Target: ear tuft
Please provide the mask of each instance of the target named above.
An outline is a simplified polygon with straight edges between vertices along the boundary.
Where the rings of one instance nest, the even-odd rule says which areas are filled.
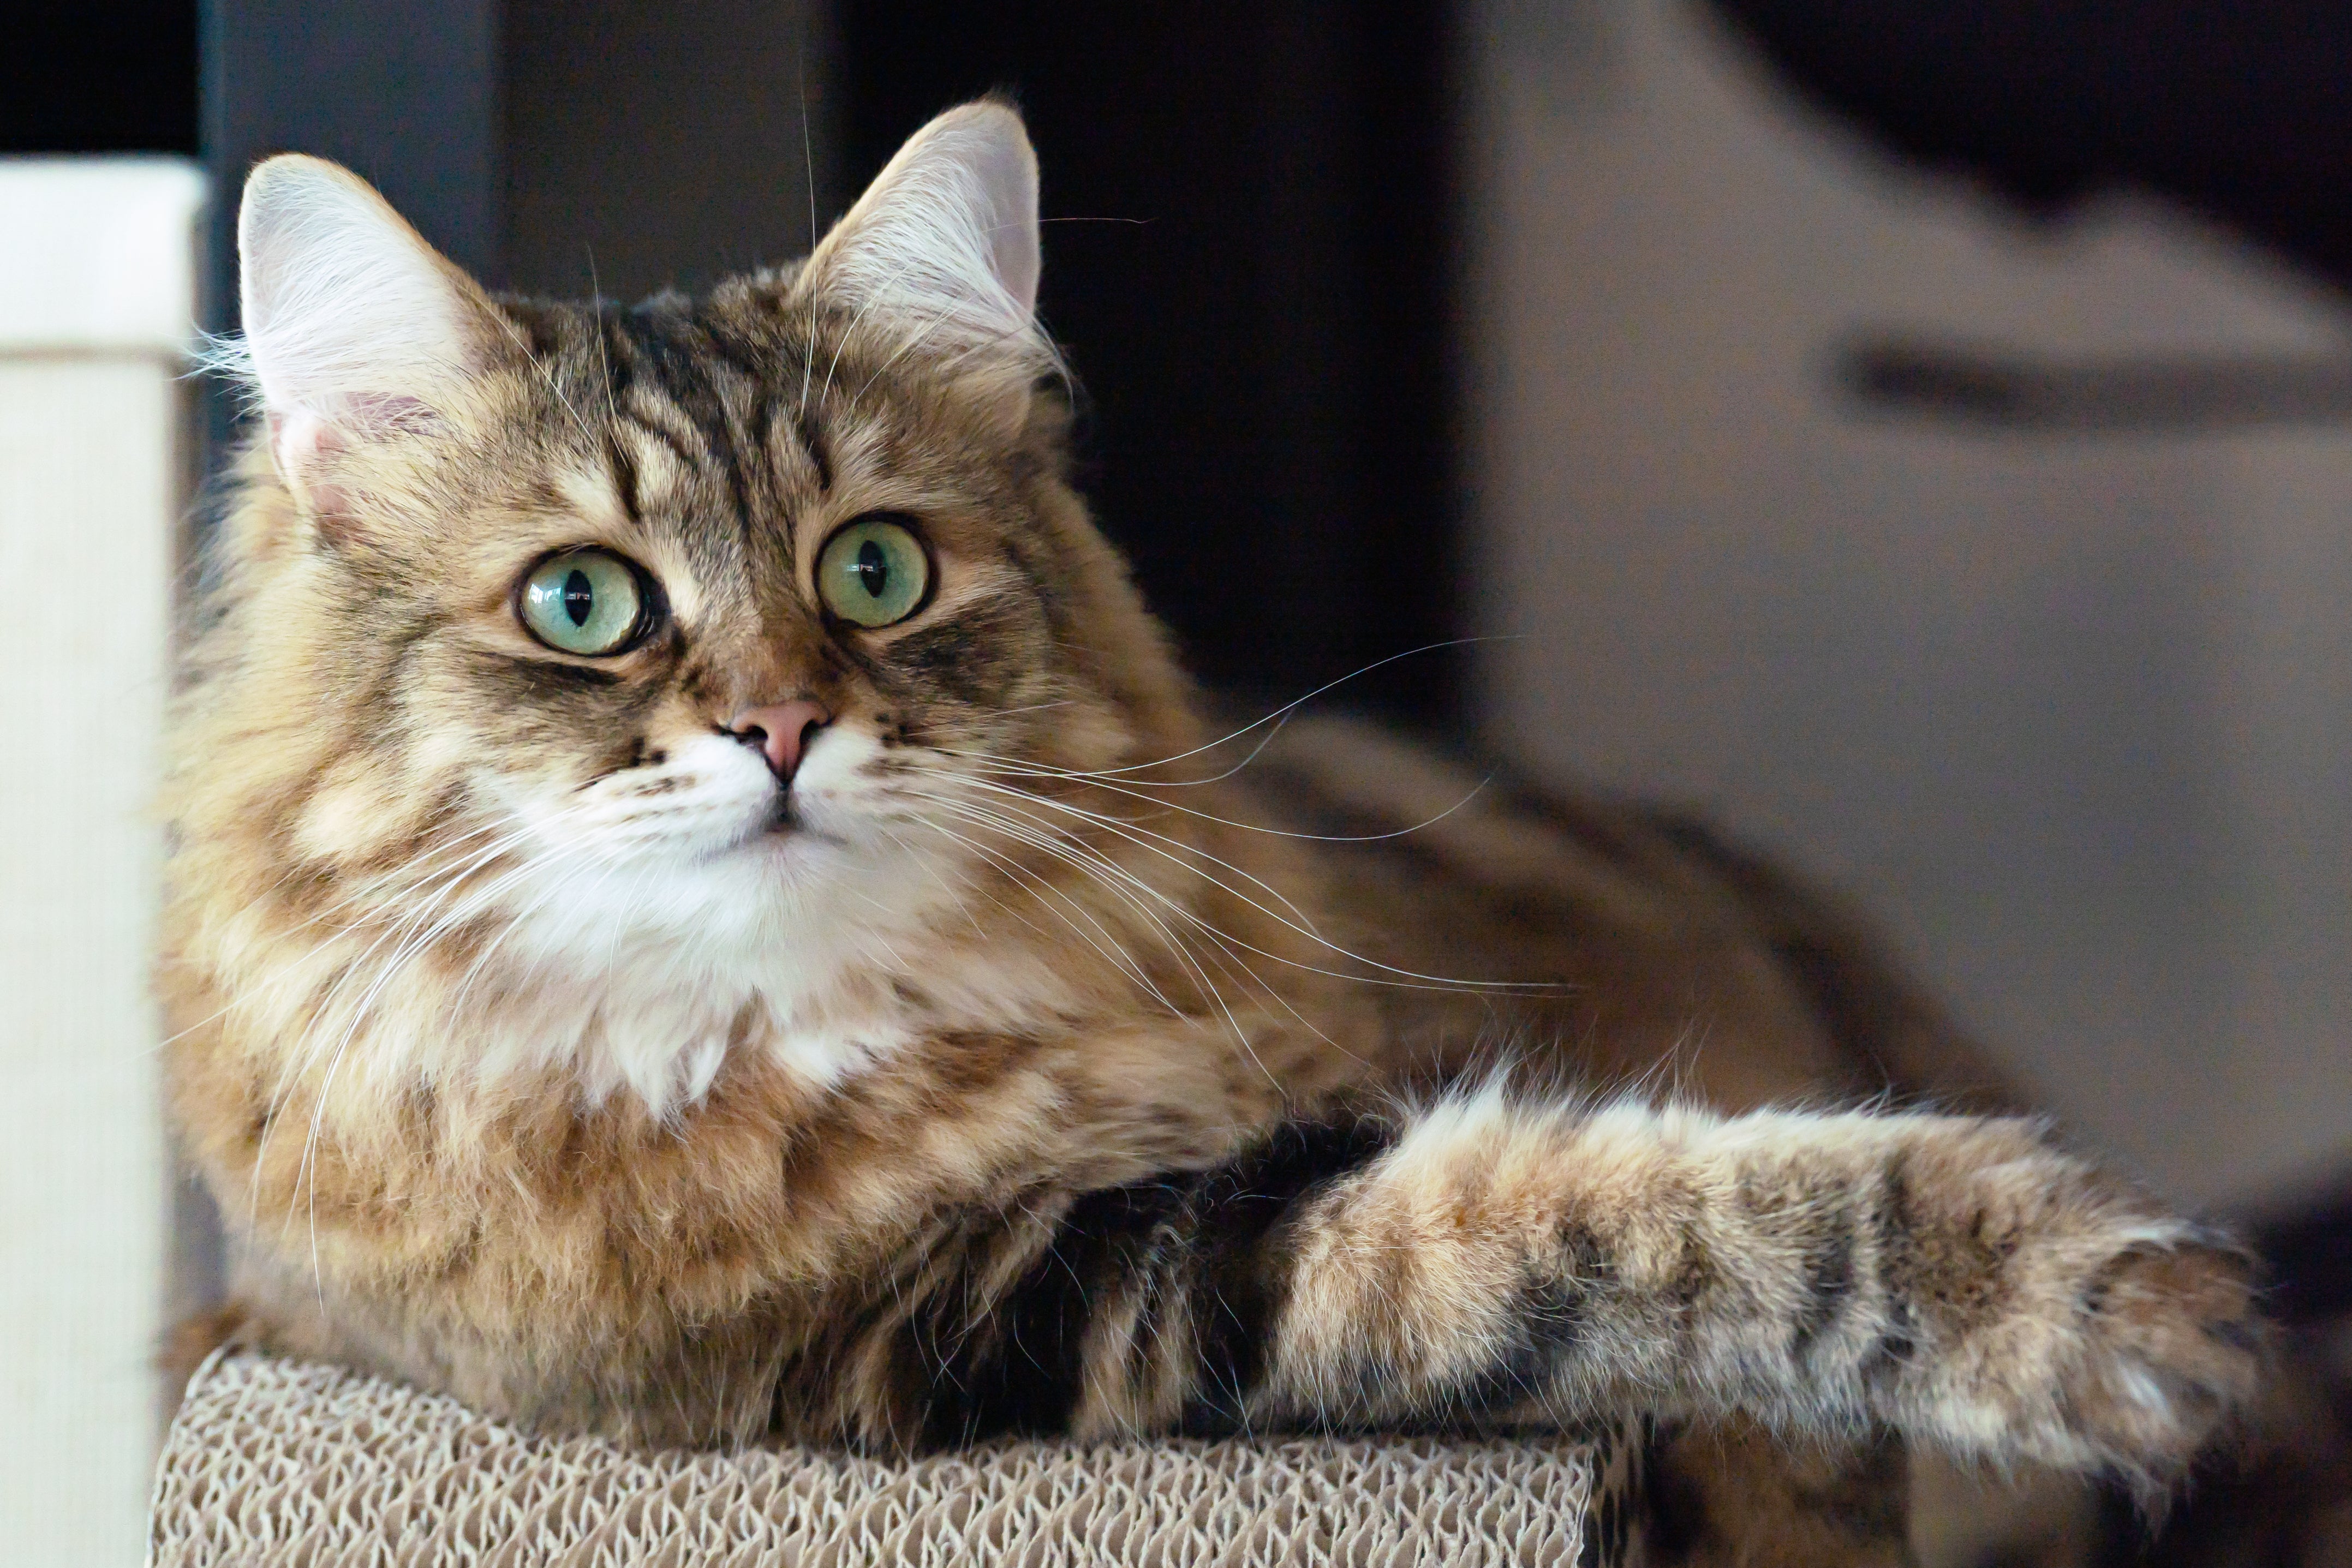
[[[982,100],[948,111],[930,121],[906,143],[813,255],[803,274],[805,288],[853,309],[862,322],[898,335],[961,370],[1016,375],[1022,383],[1055,364],[1053,350],[1035,324],[1034,310],[1040,267],[1037,162],[1018,112],[1002,101]]]
[[[252,375],[274,425],[351,432],[413,423],[482,363],[489,308],[471,279],[438,255],[364,182],[331,162],[283,154],[258,164],[247,182],[238,224],[243,324]]]

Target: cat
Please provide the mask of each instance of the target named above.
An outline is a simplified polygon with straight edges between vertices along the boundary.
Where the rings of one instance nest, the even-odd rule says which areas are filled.
[[[1903,1451],[2110,1476],[2155,1497],[2228,1428],[2259,1383],[2264,1332],[2241,1252],[2053,1141],[1970,1045],[1823,899],[1695,824],[1641,806],[1513,795],[1377,729],[1297,714],[1217,726],[1068,481],[1063,366],[1037,323],[1037,165],[1016,111],[982,99],[923,128],[803,262],[626,308],[490,298],[347,172],[296,155],[255,169],[240,211],[245,375],[260,415],[213,549],[173,724],[163,988],[176,1125],[234,1231],[236,1303],[214,1332],[408,1379],[528,1426],[671,1445],[801,1440],[898,1452],[1016,1432],[1126,1435],[1592,1421],[1637,1409],[1662,1422],[1659,1532],[1721,1561],[1898,1561]]]

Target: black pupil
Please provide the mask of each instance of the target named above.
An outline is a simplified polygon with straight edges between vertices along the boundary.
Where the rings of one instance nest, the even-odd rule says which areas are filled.
[[[574,626],[583,626],[593,612],[594,593],[591,581],[584,570],[574,569],[564,580],[562,596],[564,611]]]
[[[886,553],[877,541],[869,538],[860,544],[852,570],[869,596],[878,599],[882,597],[887,587],[889,570]]]

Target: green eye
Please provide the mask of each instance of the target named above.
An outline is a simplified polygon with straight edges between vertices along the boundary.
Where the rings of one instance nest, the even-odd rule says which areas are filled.
[[[816,567],[816,588],[824,606],[835,616],[862,627],[879,628],[905,619],[921,604],[929,584],[930,562],[923,545],[910,528],[880,515],[855,520],[836,532],[824,545]]]
[[[645,597],[636,571],[623,559],[601,549],[586,549],[564,552],[541,562],[522,583],[520,614],[530,633],[551,648],[585,657],[618,653],[634,640],[645,617]]]

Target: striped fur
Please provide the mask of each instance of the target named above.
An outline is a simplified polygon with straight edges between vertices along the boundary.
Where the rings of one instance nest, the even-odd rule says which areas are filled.
[[[1017,213],[1028,146],[1008,110],[961,110],[892,166],[929,205],[906,209],[887,180],[808,263],[630,308],[488,299],[427,254],[363,261],[448,287],[430,310],[463,373],[404,382],[344,332],[325,367],[271,365],[318,333],[253,345],[270,430],[239,468],[176,719],[164,991],[178,1124],[236,1233],[242,1333],[417,1380],[520,1420],[658,1441],[822,1440],[902,1449],[1014,1430],[1117,1433],[1576,1420],[1639,1407],[1682,1426],[1664,1495],[1699,1500],[1680,1537],[1703,1555],[1885,1556],[1903,1443],[1980,1462],[2101,1472],[2159,1489],[2221,1432],[2255,1382],[2260,1332],[2240,1257],[2011,1117],[1771,1108],[1896,1101],[1996,1113],[2015,1110],[1983,1060],[1822,900],[1693,825],[1639,808],[1510,794],[1381,732],[1331,721],[1213,726],[1065,477],[1064,415],[1025,315],[1033,278],[971,277],[982,310],[912,320],[865,227],[946,273],[1021,266],[958,201]],[[625,555],[657,587],[655,631],[610,658],[562,654],[521,629],[515,584],[547,552],[590,544]],[[937,583],[907,622],[867,632],[820,613],[809,574],[833,528],[881,511],[922,531]],[[786,790],[725,730],[732,713],[794,697],[829,713]],[[422,248],[339,172],[273,163],[268,188],[336,207],[338,245]],[[246,243],[299,273],[301,241],[249,213]],[[922,223],[981,225],[925,250]]]
[[[855,1322],[856,1338],[823,1344],[824,1372],[870,1356],[892,1382],[863,1401],[871,1440],[953,1442],[1018,1432],[1137,1433],[1595,1418],[1631,1407],[1673,1417],[1745,1418],[1787,1436],[1859,1441],[1887,1427],[1958,1455],[2160,1478],[2148,1457],[2193,1449],[2240,1388],[2245,1298],[2212,1238],[2109,1186],[2017,1121],[1763,1112],[1728,1120],[1696,1111],[1526,1102],[1492,1088],[1393,1118],[1282,1127],[1212,1169],[1024,1205],[973,1252],[971,1229],[959,1227]],[[2193,1321],[2174,1318],[2184,1294],[2198,1299]]]

